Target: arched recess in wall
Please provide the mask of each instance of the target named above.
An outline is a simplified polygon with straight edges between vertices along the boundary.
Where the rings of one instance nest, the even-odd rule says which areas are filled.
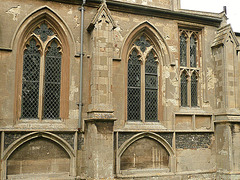
[[[163,173],[170,172],[174,172],[174,152],[172,148],[167,141],[157,134],[148,132],[143,132],[145,133],[140,133],[135,135],[131,138],[122,144],[118,150],[117,157],[117,174],[127,175],[128,173],[132,174],[136,174],[146,172],[154,174],[162,172]]]
[[[28,178],[32,176],[43,175],[47,178],[54,174],[63,177],[76,176],[75,167],[75,153],[72,147],[64,140],[58,136],[54,134],[47,132],[34,132],[23,136],[10,145],[4,152],[3,155],[2,168],[3,166],[2,177],[3,179],[10,178]]]
[[[39,57],[40,61],[40,72],[45,68],[46,56],[50,49],[54,49],[51,46],[53,41],[57,43],[56,48],[61,55],[60,59],[60,79],[58,83],[60,84],[59,101],[59,111],[53,118],[47,115],[45,115],[47,119],[67,119],[69,114],[69,89],[70,67],[70,57],[74,52],[75,46],[72,34],[65,22],[52,10],[46,6],[40,8],[32,13],[25,19],[23,21],[18,28],[12,41],[13,50],[16,51],[16,64],[15,93],[15,104],[14,108],[15,122],[23,117],[22,112],[23,100],[22,96],[23,92],[22,88],[23,84],[23,67],[24,56],[25,51],[30,45],[30,41],[34,40],[36,43],[36,47],[40,53]],[[40,119],[44,119],[38,114],[43,111],[43,107],[39,109],[40,106],[43,106],[44,101],[40,96],[39,100],[38,113],[36,117]],[[40,92],[47,88],[44,85],[45,85],[46,80],[39,80],[39,86],[44,83],[45,83],[42,88],[38,88]],[[41,29],[39,30],[41,34],[36,33],[37,29]],[[25,116],[29,119],[31,119],[31,116]],[[47,37],[43,38],[44,33]],[[45,69],[43,73],[47,72]],[[57,59],[56,55],[54,59]],[[42,27],[44,25],[47,27]],[[49,31],[51,31],[49,35]]]
[[[126,39],[123,46],[122,53],[122,58],[125,64],[125,95],[126,99],[125,108],[125,117],[126,121],[143,122],[161,122],[163,119],[163,97],[163,92],[164,90],[162,85],[166,80],[162,75],[162,70],[164,66],[168,66],[173,63],[171,61],[171,56],[167,44],[162,36],[155,27],[148,22],[144,22],[133,29]]]

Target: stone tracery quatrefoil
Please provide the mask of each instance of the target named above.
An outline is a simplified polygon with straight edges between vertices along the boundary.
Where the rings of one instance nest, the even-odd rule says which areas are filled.
[[[147,41],[145,36],[143,34],[138,41],[137,39],[135,42],[135,43],[138,47],[139,45],[142,52],[145,52],[146,48],[151,46],[152,45],[148,42],[150,41]]]
[[[34,31],[34,32],[36,35],[40,35],[40,39],[44,42],[47,40],[48,36],[51,36],[55,33],[50,29],[49,29],[47,25],[44,23],[40,25],[40,28],[36,28]]]

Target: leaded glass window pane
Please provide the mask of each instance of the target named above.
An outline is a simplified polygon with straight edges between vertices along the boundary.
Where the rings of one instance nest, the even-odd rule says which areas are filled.
[[[187,51],[187,44],[185,35],[182,33],[180,37],[180,66],[187,66],[187,55],[186,57]]]
[[[131,121],[140,121],[141,119],[140,113],[141,105],[141,61],[140,61],[136,50],[133,50],[128,62],[128,90],[127,94],[128,96],[127,100],[128,99],[127,103],[128,103],[127,108],[128,114],[127,112],[128,120]]]
[[[197,77],[195,73],[193,73],[191,79],[191,106],[194,107],[195,106],[196,108],[197,104]]]
[[[188,105],[187,102],[187,79],[186,74],[184,71],[181,76],[181,106],[186,107]]]
[[[196,42],[193,34],[190,39],[190,66],[192,67],[196,67]]]
[[[148,56],[147,59],[145,66],[145,121],[147,122],[154,121],[158,121],[157,115],[158,113],[158,90],[157,92],[158,87],[157,70],[157,63],[155,60],[153,52],[151,51]]]
[[[21,118],[38,118],[38,114],[39,96],[39,88],[40,68],[40,53],[36,44],[36,41],[33,39],[31,39],[29,45],[27,45],[27,49],[24,51],[23,62],[23,66],[22,87],[22,95],[21,114]]]
[[[58,45],[56,41],[53,41],[46,54],[45,65],[45,69],[44,90],[44,95],[43,114],[43,118],[48,119],[54,119],[59,118],[60,114],[60,98],[61,78],[61,54],[59,51]]]

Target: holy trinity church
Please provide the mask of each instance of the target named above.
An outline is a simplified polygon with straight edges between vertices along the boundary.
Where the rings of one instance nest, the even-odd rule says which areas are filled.
[[[0,137],[0,179],[23,180],[65,180],[69,179],[84,180],[184,180],[213,179],[234,180],[240,179],[240,48],[240,33],[233,32],[231,25],[227,23],[227,11],[216,13],[203,12],[181,9],[180,0],[23,0],[5,0],[0,2]]]

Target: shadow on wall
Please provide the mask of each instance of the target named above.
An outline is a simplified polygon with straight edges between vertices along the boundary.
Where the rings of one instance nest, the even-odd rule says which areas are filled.
[[[143,138],[136,141],[130,146],[126,149],[124,153],[122,154],[120,162],[120,170],[137,169],[169,169],[169,154],[166,150],[160,143],[153,139],[149,138]]]
[[[54,174],[59,173],[70,174],[70,158],[67,152],[58,144],[51,140],[41,137],[34,139],[23,144],[15,150],[7,160],[7,175],[9,179],[12,176],[28,174]]]

